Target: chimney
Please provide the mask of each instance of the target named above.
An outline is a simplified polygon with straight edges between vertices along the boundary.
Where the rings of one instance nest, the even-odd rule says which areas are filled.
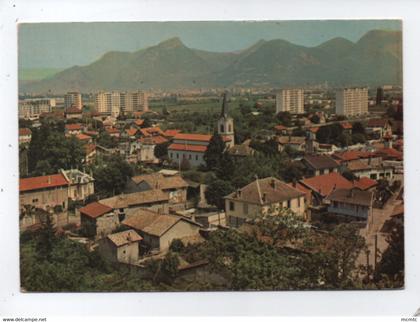
[[[276,183],[274,178],[273,177],[270,181],[270,184],[273,189],[276,189]]]
[[[237,192],[237,197],[240,198],[241,196],[241,189],[238,189]]]

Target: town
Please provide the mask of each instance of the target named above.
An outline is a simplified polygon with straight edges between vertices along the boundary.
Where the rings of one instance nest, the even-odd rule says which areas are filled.
[[[68,92],[61,95],[39,96],[21,93],[19,101],[19,123],[21,270],[22,289],[28,291],[262,290],[323,289],[374,289],[403,287],[404,276],[403,227],[404,208],[403,151],[403,111],[402,88],[394,85],[342,87],[321,84],[316,86],[271,88],[205,88],[184,90]]]

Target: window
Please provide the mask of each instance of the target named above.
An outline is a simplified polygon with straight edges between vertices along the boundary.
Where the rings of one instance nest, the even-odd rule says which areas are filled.
[[[232,125],[230,123],[228,127],[229,128],[229,132],[232,132]]]
[[[179,158],[179,154],[177,152],[176,157],[178,160]]]
[[[33,199],[32,201],[33,203],[37,203],[38,201],[37,197],[36,199]]]
[[[193,155],[189,154],[189,158],[191,161],[192,156]]]
[[[195,159],[198,160],[198,155],[196,155]]]
[[[298,201],[298,206],[300,209],[301,203],[301,199],[299,196]]]
[[[220,126],[220,132],[223,133],[224,131],[224,126],[222,123]]]
[[[287,203],[287,207],[290,208],[291,208],[291,200],[288,200]]]
[[[170,158],[173,158],[173,153],[171,151],[170,156]]]
[[[234,210],[235,206],[234,208],[234,202],[230,201],[229,205],[229,209],[230,211],[234,211],[235,209]]]

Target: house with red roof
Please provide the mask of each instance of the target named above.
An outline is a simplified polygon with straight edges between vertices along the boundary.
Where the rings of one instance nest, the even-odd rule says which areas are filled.
[[[28,128],[20,128],[19,131],[19,144],[29,144],[31,141],[32,135],[32,131]]]
[[[21,178],[19,184],[19,189],[20,207],[21,211],[28,207],[47,210],[51,210],[58,206],[63,210],[66,210],[68,206],[69,182],[63,174],[57,174],[34,177],[26,178]]]
[[[74,106],[73,106],[69,108],[65,111],[65,118],[68,119],[81,119],[82,117],[82,110]]]
[[[385,119],[381,118],[383,119],[369,119],[367,124],[366,127],[366,133],[372,135],[375,139],[380,139],[387,135],[392,135],[392,126],[389,120]]]
[[[80,214],[81,226],[85,235],[88,237],[94,237],[98,239],[105,237],[113,232],[120,224],[120,220],[118,216],[112,208],[99,202],[93,202],[79,209]]]
[[[353,183],[345,178],[340,174],[336,172],[332,172],[327,174],[326,174],[304,179],[300,180],[300,184],[301,184],[307,189],[311,190],[312,199],[309,204],[316,206],[323,204],[324,199],[330,195],[335,189],[349,189],[353,187]]]
[[[83,129],[82,125],[79,123],[76,123],[72,124],[66,124],[65,127],[65,134],[68,135],[77,135],[82,133]]]
[[[181,163],[183,159],[187,159],[191,166],[196,167],[205,164],[204,158],[204,154],[206,151],[212,136],[208,134],[197,134],[177,133],[173,138],[172,144],[168,148],[168,156],[170,160],[177,164]],[[223,140],[229,140],[226,136]]]

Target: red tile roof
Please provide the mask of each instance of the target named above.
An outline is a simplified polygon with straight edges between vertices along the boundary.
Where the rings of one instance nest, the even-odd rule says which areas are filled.
[[[353,184],[341,175],[338,173],[333,172],[331,173],[317,176],[301,180],[300,182],[307,187],[323,196],[327,196],[335,189],[341,188],[345,189],[349,189],[353,187]]]
[[[163,131],[158,127],[148,127],[150,128],[146,128],[140,129],[140,133],[141,132],[143,136],[147,137],[148,136],[159,135],[163,135]]]
[[[356,160],[362,158],[367,158],[372,157],[375,155],[373,153],[365,151],[349,150],[350,151],[341,152],[337,152],[332,155],[335,159],[337,159],[341,161],[349,161]]]
[[[354,182],[354,186],[362,190],[366,190],[371,188],[377,185],[377,181],[366,177],[363,177],[355,181]]]
[[[403,160],[403,153],[393,148],[384,148],[377,151],[376,150],[376,155],[391,159],[402,160]]]
[[[62,186],[66,186],[70,183],[66,179],[62,174],[55,174],[53,175],[40,176],[38,177],[24,178],[20,179],[20,192],[24,192],[29,191],[47,188],[59,187]]]
[[[198,141],[209,142],[211,139],[212,135],[202,134],[195,134],[179,133],[175,135],[174,140],[181,140]]]
[[[19,131],[19,136],[27,136],[32,134],[32,131],[28,128],[20,128]]]
[[[200,152],[204,152],[207,150],[207,146],[203,145],[192,145],[182,144],[178,144],[172,143],[168,148],[168,150],[183,151]]]
[[[75,136],[78,140],[85,141],[92,139],[91,137],[85,134],[81,133],[82,134],[78,134]]]
[[[137,119],[134,121],[134,125],[135,124],[138,126],[140,126],[144,124],[144,120],[142,119]]]
[[[168,129],[164,132],[164,136],[167,137],[171,138],[176,136],[177,134],[181,132],[181,130],[175,129]]]
[[[81,130],[82,128],[81,124],[77,123],[73,124],[66,124],[65,127],[66,130]]]
[[[130,136],[135,136],[136,132],[137,134],[137,129],[133,128],[129,128],[131,129],[126,129],[126,133]]]
[[[162,144],[168,142],[168,141],[165,137],[158,135],[159,136],[146,137],[142,137],[138,139],[139,142],[149,144],[157,144],[155,145]]]
[[[102,204],[98,202],[93,202],[79,209],[80,213],[88,216],[92,218],[97,218],[114,210],[112,208]]]

